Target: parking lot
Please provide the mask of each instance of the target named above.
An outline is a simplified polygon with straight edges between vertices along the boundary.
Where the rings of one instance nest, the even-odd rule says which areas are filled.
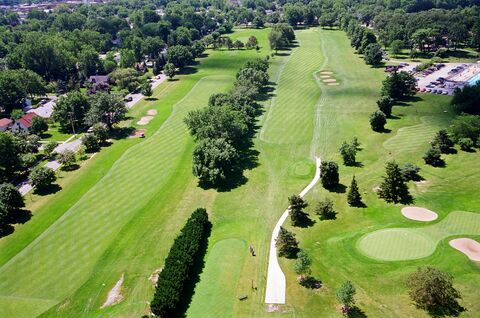
[[[421,63],[415,62],[410,62],[408,63],[399,63],[398,66],[400,66],[398,70],[412,72],[417,80],[417,87],[420,92],[448,95],[452,95],[456,87],[462,88],[469,79],[480,73],[480,65],[473,63],[438,63],[431,66],[431,67],[421,71],[416,70]]]

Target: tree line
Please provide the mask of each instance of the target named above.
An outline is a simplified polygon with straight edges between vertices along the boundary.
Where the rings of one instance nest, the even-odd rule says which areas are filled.
[[[204,257],[201,255],[202,247],[208,239],[210,226],[207,211],[202,208],[197,208],[191,215],[174,241],[165,260],[163,268],[158,277],[154,295],[150,305],[152,312],[159,317],[171,317],[179,314],[182,298],[185,297],[185,291],[189,282],[194,274],[196,262],[200,258]]]
[[[259,106],[256,101],[269,79],[268,71],[269,63],[267,59],[258,59],[247,62],[237,73],[236,80],[232,89],[226,93],[220,93],[210,96],[208,106],[202,109],[189,112],[184,120],[196,143],[193,153],[193,174],[199,178],[200,182],[208,184],[216,187],[228,182],[229,177],[233,177],[237,173],[241,173],[244,162],[249,160],[248,154],[252,141],[256,118],[259,113]]]

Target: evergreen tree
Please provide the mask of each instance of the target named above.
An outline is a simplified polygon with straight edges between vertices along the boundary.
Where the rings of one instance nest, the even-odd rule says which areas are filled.
[[[395,203],[408,201],[412,198],[409,193],[408,187],[402,174],[401,170],[398,165],[395,161],[391,161],[386,163],[386,174],[378,192],[379,197],[383,199],[387,202],[391,202]]]
[[[289,231],[282,227],[280,227],[280,230],[278,236],[276,240],[276,246],[278,253],[279,256],[283,256],[289,258],[295,256],[298,251],[298,242],[295,238],[295,234]]]
[[[453,150],[451,149],[454,145],[454,143],[449,136],[448,132],[445,129],[438,131],[434,138],[432,142],[432,146],[434,147],[438,147],[441,153],[449,153]]]
[[[386,117],[390,117],[391,115],[392,109],[394,102],[394,101],[391,97],[387,96],[382,96],[377,102],[378,109],[385,114]]]
[[[354,175],[350,186],[349,191],[347,195],[347,201],[350,206],[360,206],[362,203],[362,198],[358,188],[358,186]]]
[[[336,292],[336,296],[338,301],[343,305],[343,311],[348,312],[351,306],[355,305],[355,301],[354,297],[356,293],[356,290],[354,286],[351,281],[345,281],[341,286]]]
[[[387,122],[386,120],[386,116],[382,111],[378,110],[376,111],[370,115],[370,123],[372,130],[377,131],[375,132],[380,132],[384,130],[384,127]]]
[[[430,147],[427,151],[423,157],[424,160],[426,164],[433,165],[431,166],[438,167],[444,165],[444,161],[441,157],[441,151],[436,147]]]
[[[356,160],[356,155],[357,149],[355,145],[353,144],[348,144],[348,143],[344,141],[341,146],[339,150],[340,153],[343,159],[344,164],[347,166],[352,166],[355,164]]]
[[[306,213],[304,212],[304,208],[308,207],[308,203],[302,199],[299,195],[294,195],[288,198],[290,206],[290,210],[289,215],[290,213],[291,222],[293,226],[296,226],[300,224],[304,221],[306,217]]]

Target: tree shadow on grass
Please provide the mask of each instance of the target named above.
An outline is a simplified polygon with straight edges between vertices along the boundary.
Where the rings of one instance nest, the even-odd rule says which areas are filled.
[[[149,97],[144,99],[147,101],[156,101],[159,99],[155,97]]]
[[[189,75],[194,74],[198,72],[198,69],[196,67],[190,66],[186,66],[177,73],[180,75]],[[198,62],[197,63],[198,65]]]
[[[13,233],[14,231],[14,227],[10,224],[2,224],[4,225],[0,225],[0,238],[7,236]]]
[[[307,213],[304,213],[300,219],[299,219],[297,224],[294,226],[302,228],[307,228],[313,226],[316,222],[316,221],[311,219]]]
[[[355,306],[354,306],[350,308],[347,315],[348,318],[366,318],[367,316],[359,307]]]
[[[115,139],[113,140],[118,140],[127,138],[135,129],[132,127],[119,127],[110,131],[110,138]]]
[[[456,300],[449,303],[451,304],[447,304],[444,306],[436,306],[435,308],[431,308],[427,310],[428,314],[432,317],[438,318],[445,317],[458,317],[462,312],[466,311],[466,308],[462,307]]]
[[[8,214],[7,218],[6,219],[6,223],[11,224],[23,224],[30,220],[32,216],[32,215],[31,211],[23,209],[19,209]]]
[[[53,194],[61,190],[63,188],[57,184],[52,184],[50,185],[45,187],[39,188],[34,188],[34,193],[40,195],[46,195]]]
[[[80,168],[80,165],[75,163],[76,164],[67,165],[69,166],[63,165],[61,168],[62,171],[74,171]]]
[[[345,193],[347,188],[346,186],[340,183],[336,185],[331,187],[326,188],[328,191],[338,193]]]
[[[201,242],[199,249],[194,257],[193,262],[192,270],[190,271],[189,275],[182,292],[182,297],[179,304],[177,313],[171,317],[186,317],[186,313],[191,303],[193,297],[195,293],[195,288],[196,284],[200,281],[200,276],[205,266],[205,256],[207,252],[208,246],[208,242],[211,232],[212,225],[209,221],[205,228],[205,233]]]

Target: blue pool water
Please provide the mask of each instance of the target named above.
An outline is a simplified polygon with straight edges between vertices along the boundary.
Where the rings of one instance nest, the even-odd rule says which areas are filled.
[[[471,78],[466,82],[470,85],[474,85],[480,82],[480,73],[479,73],[474,76],[474,77]]]

